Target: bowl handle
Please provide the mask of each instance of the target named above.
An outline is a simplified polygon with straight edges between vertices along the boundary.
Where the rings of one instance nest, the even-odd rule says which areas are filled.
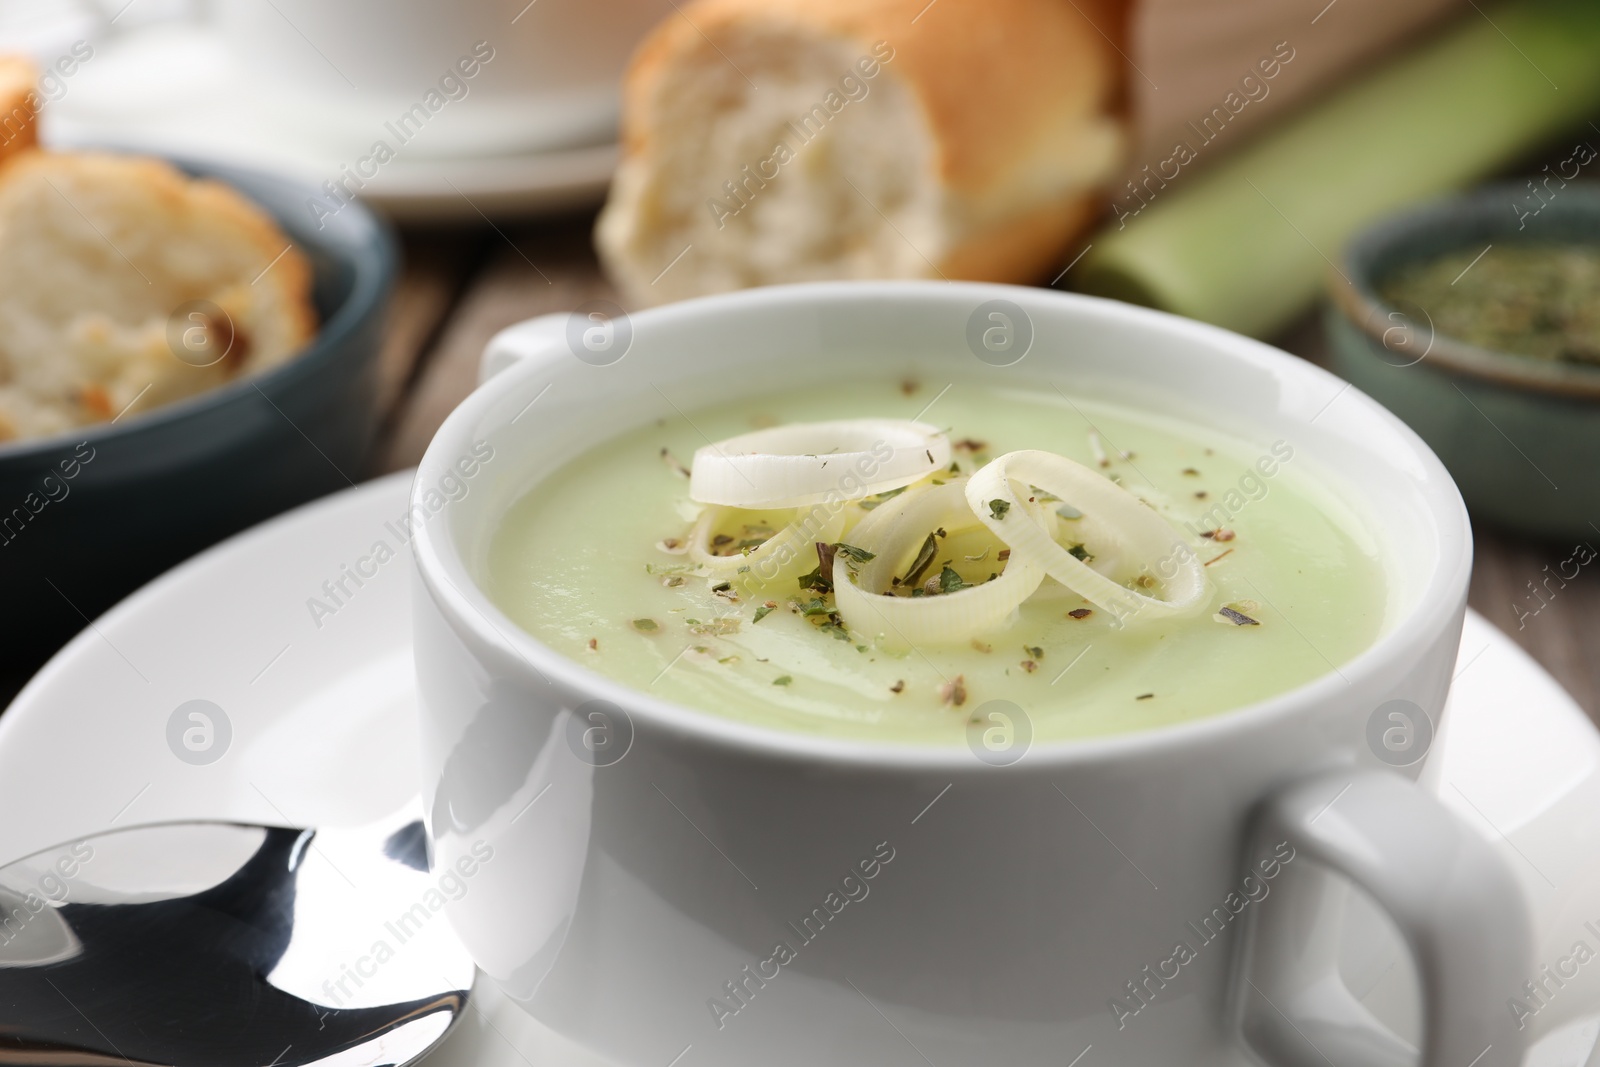
[[[563,357],[571,358],[568,343],[567,331],[572,315],[564,312],[544,315],[529,319],[502,330],[491,339],[480,358],[478,376],[479,385],[515,364],[533,361],[541,362]]]
[[[1249,857],[1267,855],[1284,864],[1271,906],[1251,907],[1234,988],[1235,1011],[1244,1040],[1267,1062],[1282,1067],[1326,1067],[1327,1062],[1375,1067],[1520,1067],[1527,1042],[1508,1003],[1519,994],[1533,961],[1531,925],[1524,895],[1501,853],[1420,786],[1392,772],[1350,769],[1302,779],[1268,798],[1257,813]],[[1347,889],[1331,872],[1365,890],[1394,921],[1414,960],[1421,987],[1423,1030],[1421,1054],[1383,1025],[1346,987],[1338,972],[1339,908]]]

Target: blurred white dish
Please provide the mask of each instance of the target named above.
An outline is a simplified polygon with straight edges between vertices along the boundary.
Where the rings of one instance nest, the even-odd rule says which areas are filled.
[[[401,806],[416,789],[418,756],[411,644],[411,565],[400,537],[412,472],[403,472],[315,502],[217,546],[146,587],[85,630],[45,667],[0,720],[0,864],[79,835],[143,823],[193,818],[354,827]],[[1421,781],[1465,819],[1491,820],[1513,862],[1550,873],[1557,883],[1538,903],[1537,937],[1555,962],[1600,914],[1600,735],[1556,683],[1483,617],[1469,613],[1446,725],[1429,756]],[[544,1028],[485,981],[466,1020],[426,1062],[436,1067],[606,1067]],[[1354,896],[1343,921],[1343,977],[1375,1015],[1402,1031],[1417,1011],[1406,952],[1368,905]],[[1544,1009],[1564,1019],[1528,1056],[1525,1067],[1583,1067],[1600,1033],[1600,999],[1587,973]],[[181,704],[209,700],[226,719],[201,763],[169,748],[169,724]],[[329,600],[322,583],[342,583],[348,593],[332,614],[312,615],[308,599]],[[393,553],[381,563],[370,563],[380,541]],[[350,568],[369,574],[356,586]]]
[[[374,130],[436,88],[430,109],[471,96],[478,101],[417,150],[440,154],[546,151],[603,140],[616,128],[618,81],[636,42],[671,9],[664,0],[609,0],[603,6],[579,0],[353,0],[210,0],[207,24],[215,27],[247,83],[268,91],[288,124],[299,129],[330,101],[337,101],[350,132]]]
[[[399,218],[452,219],[554,210],[595,203],[603,194],[616,161],[615,132],[617,105],[615,88],[588,88],[519,96],[481,91],[496,62],[514,63],[514,54],[497,49],[486,65],[473,55],[474,42],[464,40],[451,54],[475,64],[479,73],[468,79],[441,65],[438,76],[407,93],[362,93],[349,86],[333,88],[251,76],[220,30],[202,23],[180,20],[145,25],[93,40],[93,56],[82,63],[42,112],[44,141],[57,146],[97,145],[269,169],[352,191]]]

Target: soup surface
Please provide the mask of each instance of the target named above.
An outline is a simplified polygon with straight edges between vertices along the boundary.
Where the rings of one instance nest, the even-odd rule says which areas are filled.
[[[1146,729],[1208,716],[1278,694],[1337,669],[1374,641],[1385,617],[1385,586],[1374,540],[1287,441],[1257,441],[1054,392],[1016,391],[958,383],[946,390],[887,379],[768,395],[670,418],[621,435],[546,476],[508,510],[490,545],[485,588],[507,615],[545,644],[594,671],[666,700],[724,717],[807,733],[921,744],[968,744],[975,723],[1020,730],[1035,743]],[[1191,549],[1208,581],[1205,604],[1178,618],[1119,617],[1048,577],[1008,620],[967,640],[904,645],[854,628],[837,614],[814,573],[725,583],[698,576],[681,550],[703,507],[691,501],[684,465],[706,443],[772,425],[869,417],[922,420],[948,429],[952,463],[925,481],[959,480],[1009,450],[1042,449],[1065,456],[1120,484],[1156,510]],[[937,558],[924,570],[932,595],[947,567],[960,585],[981,584],[1007,565],[1007,547],[980,525],[934,539]],[[794,510],[728,512],[717,525],[724,552],[757,543],[795,518]],[[1070,505],[1061,505],[1056,541],[1091,562],[1101,546]],[[900,494],[849,504],[840,542],[849,544],[852,526]]]

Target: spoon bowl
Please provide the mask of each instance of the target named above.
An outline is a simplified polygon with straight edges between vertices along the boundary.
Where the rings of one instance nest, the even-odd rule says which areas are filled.
[[[422,825],[406,815],[360,829],[310,829],[199,822],[133,828],[76,840],[0,868],[0,1063],[169,1065],[173,1067],[300,1067],[311,1064],[408,1064],[432,1049],[467,1008],[476,971],[442,913],[446,902],[470,890],[470,880],[459,872],[429,873]]]

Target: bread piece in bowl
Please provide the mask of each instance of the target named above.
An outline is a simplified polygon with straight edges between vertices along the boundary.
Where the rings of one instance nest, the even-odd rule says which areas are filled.
[[[0,166],[0,440],[43,436],[159,406],[282,363],[303,347],[315,332],[309,263],[263,210],[221,182],[191,179],[159,160],[94,153],[60,153],[32,150],[15,154]]]
[[[1111,42],[1120,16],[1108,0],[755,0],[695,0],[658,27],[640,48],[625,79],[623,158],[596,232],[603,261],[628,300],[637,306],[760,284],[832,278],[951,278],[1027,282],[1048,271],[1072,236],[1103,206],[1094,191],[1119,167],[1124,138],[1113,109],[1119,59]]]

